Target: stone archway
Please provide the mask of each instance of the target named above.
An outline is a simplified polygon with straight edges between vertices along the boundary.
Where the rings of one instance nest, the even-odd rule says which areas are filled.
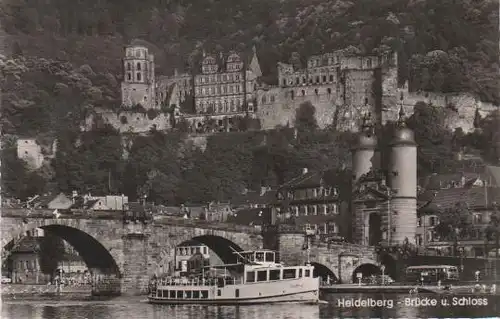
[[[59,224],[53,224],[37,227],[62,239],[71,245],[78,253],[85,263],[87,267],[91,272],[109,275],[115,275],[118,277],[122,277],[122,272],[118,264],[115,259],[105,246],[95,238],[84,231],[73,227]],[[15,240],[11,240],[6,246],[9,246]]]
[[[373,275],[377,275],[381,274],[381,270],[380,269],[377,265],[369,263],[365,263],[360,265],[353,271],[352,276],[353,283],[354,283],[358,282],[357,273],[361,273],[363,278],[368,277]]]
[[[316,262],[311,262],[311,266],[312,264],[314,267],[313,277],[320,277],[322,281],[327,281],[328,278],[330,278],[330,282],[333,283],[338,282],[338,277],[331,269],[324,265]]]

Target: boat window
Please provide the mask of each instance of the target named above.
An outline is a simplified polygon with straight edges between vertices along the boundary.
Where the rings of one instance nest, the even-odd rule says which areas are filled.
[[[193,290],[193,299],[199,299],[200,297],[200,291],[195,290],[194,292]]]
[[[257,281],[259,282],[263,281],[267,281],[267,270],[263,270],[265,271],[258,271],[257,274]]]
[[[185,298],[191,299],[192,297],[192,291],[186,291],[185,294]]]
[[[295,279],[296,277],[296,269],[294,268],[290,268],[288,269],[284,269],[283,272],[283,279]]]
[[[305,270],[305,275],[303,276],[307,277],[310,277],[310,270],[306,269],[308,270]]]
[[[276,261],[274,259],[274,253],[272,252],[266,252],[265,257],[265,261],[268,262],[272,262]]]
[[[256,261],[259,262],[263,262],[264,260],[264,253],[262,252],[257,252],[256,255]]]
[[[221,296],[221,291],[219,288],[217,291],[217,296]]]
[[[281,270],[270,270],[269,279],[269,280],[273,281],[276,280],[280,280],[280,278]]]
[[[184,296],[184,292],[180,290],[178,291],[177,292],[177,299],[182,299]]]
[[[201,292],[200,290],[201,298],[202,299],[207,299],[208,297],[208,290],[202,290]]]
[[[249,272],[247,272],[247,277],[246,282],[255,282],[255,272],[251,271]]]
[[[239,289],[235,289],[235,297],[238,298],[239,296]]]
[[[175,299],[176,297],[176,291],[172,290],[169,291],[169,296],[171,299]]]
[[[303,269],[301,268],[299,268],[298,277],[301,278],[302,278],[302,273]]]

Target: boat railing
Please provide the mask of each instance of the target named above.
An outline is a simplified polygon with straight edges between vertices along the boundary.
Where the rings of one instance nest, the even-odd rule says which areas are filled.
[[[227,277],[225,278],[205,278],[201,279],[195,278],[196,279],[178,278],[166,278],[160,279],[156,281],[157,285],[162,286],[217,286],[236,285],[244,283],[242,280],[237,278],[231,277]]]

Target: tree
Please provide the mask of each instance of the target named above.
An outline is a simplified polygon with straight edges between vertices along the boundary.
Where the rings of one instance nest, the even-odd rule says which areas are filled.
[[[318,127],[317,121],[315,116],[316,110],[312,103],[308,101],[302,103],[296,111],[295,120],[295,127],[301,131],[312,131],[317,129]]]
[[[38,255],[40,267],[42,272],[47,275],[50,275],[52,281],[53,278],[60,262],[63,260],[65,252],[64,240],[51,232],[46,230],[44,236],[41,238]]]
[[[499,253],[500,245],[500,212],[497,205],[495,205],[493,214],[491,214],[490,221],[485,231],[485,255],[488,256],[489,254],[489,249],[488,245],[490,241],[495,241],[495,258],[498,259],[500,252]]]
[[[445,209],[439,216],[439,223],[434,229],[435,233],[442,239],[452,240],[454,244],[453,247],[453,255],[457,257],[458,249],[458,242],[461,238],[465,238],[471,235],[473,230],[473,226],[470,213],[465,203],[459,202],[453,207]]]

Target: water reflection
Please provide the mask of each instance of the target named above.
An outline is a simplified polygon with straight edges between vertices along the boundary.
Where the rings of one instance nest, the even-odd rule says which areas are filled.
[[[156,305],[149,305],[139,298],[119,298],[110,301],[90,302],[27,302],[15,301],[5,302],[2,306],[0,317],[4,319],[113,319],[118,318],[141,319],[161,319],[165,318],[180,319],[197,319],[206,318],[229,319],[275,319],[356,318],[398,318],[457,317],[481,317],[494,316],[500,313],[500,298],[490,298],[487,306],[477,307],[454,307],[438,305],[434,307],[404,307],[404,300],[407,296],[388,295],[380,294],[368,295],[354,294],[352,295],[334,295],[326,296],[328,303],[317,306],[294,304],[243,306],[219,306],[187,305],[182,306]],[[354,307],[338,307],[339,299],[354,299],[359,298],[364,299],[371,298],[377,300],[391,300],[395,303],[392,308],[375,307],[371,308],[367,307],[358,308]],[[434,295],[433,298],[442,298]]]

